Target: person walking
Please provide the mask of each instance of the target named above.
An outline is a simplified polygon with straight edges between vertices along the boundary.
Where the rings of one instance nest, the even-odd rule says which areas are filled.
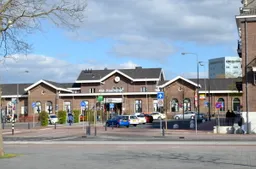
[[[241,129],[243,134],[246,134],[245,125],[244,118],[241,116],[239,120],[238,125],[239,125]]]
[[[68,120],[70,127],[72,125],[73,121],[73,116],[74,115],[70,114],[68,116]]]

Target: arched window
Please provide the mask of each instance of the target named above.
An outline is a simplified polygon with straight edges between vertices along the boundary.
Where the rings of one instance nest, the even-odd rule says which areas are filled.
[[[136,100],[135,103],[135,113],[139,113],[142,112],[142,100]]]
[[[64,104],[63,110],[67,112],[68,114],[71,110],[71,102],[67,101],[65,101]]]
[[[34,113],[36,114],[40,113],[42,109],[41,108],[41,103],[42,102],[38,101],[37,100],[36,105],[34,108]]]
[[[52,114],[53,113],[52,109],[53,110],[52,102],[51,101],[47,101],[45,107],[45,109],[48,114]]]
[[[189,98],[185,98],[184,101],[184,111],[191,111],[191,100]]]
[[[240,111],[240,99],[238,98],[234,98],[233,101],[233,110],[236,111]]]
[[[171,105],[171,112],[178,112],[179,110],[179,104],[178,99],[174,98],[173,100],[172,98]]]
[[[153,109],[154,112],[159,112],[160,110],[158,106],[158,100],[154,99],[156,100],[153,100],[153,107],[154,111]]]
[[[225,111],[225,102],[223,98],[219,98],[217,102],[223,103],[222,104],[222,108],[220,108],[220,111]]]

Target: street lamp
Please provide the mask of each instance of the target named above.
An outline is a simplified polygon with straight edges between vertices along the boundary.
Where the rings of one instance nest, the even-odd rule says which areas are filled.
[[[200,108],[199,103],[199,66],[198,55],[196,53],[192,53],[184,52],[180,54],[185,55],[192,55],[196,56],[197,71],[197,117],[199,116],[199,109],[200,111],[199,106]],[[196,123],[195,121],[196,129],[196,134],[197,132],[197,118],[196,119]]]

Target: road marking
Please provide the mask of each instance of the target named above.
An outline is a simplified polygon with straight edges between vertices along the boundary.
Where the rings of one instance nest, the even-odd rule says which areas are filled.
[[[5,135],[8,134],[12,134],[12,132],[4,132],[1,134]],[[21,133],[21,131],[14,131],[14,135],[16,133]]]
[[[44,128],[42,129],[38,129],[42,131],[45,130],[49,130],[53,128]]]
[[[198,142],[190,141],[183,141],[185,142],[179,141],[156,141],[152,142],[138,141],[54,141],[51,140],[47,141],[4,141],[4,144],[11,145],[13,144],[18,145],[34,144],[35,145],[173,145],[178,146],[182,145],[195,146],[256,146],[256,143],[254,142],[242,142],[234,141],[236,142],[228,141],[211,142],[197,141]]]

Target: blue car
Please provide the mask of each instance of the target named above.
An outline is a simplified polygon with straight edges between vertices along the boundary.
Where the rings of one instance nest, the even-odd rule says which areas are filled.
[[[119,127],[124,126],[128,128],[129,128],[130,124],[128,117],[129,116],[117,116],[113,117],[113,118],[106,121],[106,126],[108,126],[108,127],[113,125],[114,126]]]

